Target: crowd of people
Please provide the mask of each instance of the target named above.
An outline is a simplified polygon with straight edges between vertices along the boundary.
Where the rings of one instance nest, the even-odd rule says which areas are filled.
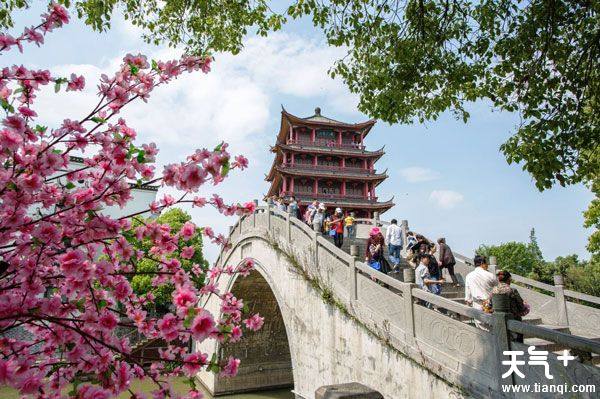
[[[286,212],[295,217],[302,220],[316,231],[328,236],[332,239],[336,247],[341,248],[343,244],[344,236],[351,238],[355,237],[356,231],[355,214],[351,212],[345,215],[341,208],[337,207],[331,214],[325,204],[315,200],[311,203],[307,205],[305,211],[301,212],[299,203],[294,196],[290,197],[289,203],[287,205],[282,197],[273,196],[267,200],[269,204],[284,212]]]
[[[435,244],[422,235],[408,230],[404,243],[403,232],[396,219],[392,219],[384,234],[381,228],[375,226],[371,229],[366,243],[365,260],[370,267],[386,274],[393,271],[398,271],[402,260],[401,252],[406,246],[406,261],[415,271],[415,282],[422,290],[441,296],[443,284],[446,280],[442,275],[445,269],[453,285],[460,288],[454,269],[456,260],[444,237],[439,238]],[[517,290],[511,287],[512,276],[508,271],[500,270],[495,277],[488,269],[487,258],[477,255],[474,259],[475,268],[464,278],[465,301],[467,305],[485,312],[492,312],[491,299],[493,294],[506,294],[510,302],[510,311],[515,319],[519,320],[529,312],[529,305],[524,302]],[[274,196],[268,199],[269,204],[302,220],[316,231],[330,237],[338,248],[342,248],[344,237],[356,238],[356,219],[354,213],[345,214],[340,207],[329,213],[326,204],[313,200],[302,213],[298,202],[293,195],[287,205],[283,198]],[[486,328],[481,322],[475,321],[480,328]],[[424,302],[425,306],[432,307],[429,303]],[[517,336],[516,340],[522,340],[522,336]],[[388,254],[386,259],[385,252],[386,245]]]

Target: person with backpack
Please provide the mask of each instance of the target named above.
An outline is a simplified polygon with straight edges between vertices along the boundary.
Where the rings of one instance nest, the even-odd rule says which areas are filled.
[[[492,294],[502,294],[508,296],[510,305],[510,312],[515,320],[522,321],[522,317],[527,315],[530,310],[530,306],[526,303],[524,301],[517,290],[511,286],[512,278],[511,273],[505,270],[501,270],[497,272],[498,283],[492,290]],[[523,334],[512,333],[516,342],[523,343]]]
[[[446,243],[446,239],[442,237],[437,240],[439,249],[439,254],[440,266],[442,270],[447,269],[450,276],[453,284],[458,287],[459,286],[457,278],[454,271],[454,267],[456,263],[456,261],[451,249]]]
[[[370,232],[369,237],[367,241],[366,250],[365,260],[367,264],[377,270],[382,270],[382,267],[385,241],[383,235],[378,227],[373,227]]]

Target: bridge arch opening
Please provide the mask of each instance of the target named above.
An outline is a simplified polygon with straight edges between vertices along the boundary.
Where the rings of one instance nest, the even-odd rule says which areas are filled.
[[[258,332],[249,332],[239,341],[235,343],[229,343],[219,348],[219,355],[221,359],[227,359],[230,355],[242,360],[237,376],[230,378],[220,378],[216,381],[214,394],[222,394],[284,388],[293,388],[294,384],[290,347],[282,313],[275,295],[268,282],[259,271],[254,270],[246,277],[239,277],[235,279],[230,290],[236,298],[241,298],[248,307],[251,313],[259,313],[264,319],[264,326]]]

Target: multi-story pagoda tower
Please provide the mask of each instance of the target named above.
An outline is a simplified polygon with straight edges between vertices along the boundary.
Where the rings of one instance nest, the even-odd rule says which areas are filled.
[[[324,203],[329,208],[341,207],[345,212],[355,212],[357,217],[372,217],[373,212],[383,213],[395,204],[391,201],[379,202],[374,189],[388,177],[386,171],[377,174],[374,163],[384,154],[383,148],[375,151],[366,151],[364,140],[376,121],[372,120],[356,124],[340,122],[321,115],[321,108],[315,108],[315,115],[305,118],[295,116],[282,109],[281,125],[275,145],[270,150],[275,153],[274,163],[265,179],[272,183],[266,197],[275,195],[284,198],[287,203],[292,195],[305,206],[314,200]]]

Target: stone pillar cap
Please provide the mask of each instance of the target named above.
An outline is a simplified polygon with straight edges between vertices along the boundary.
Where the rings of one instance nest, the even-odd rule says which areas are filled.
[[[317,389],[315,393],[315,399],[384,399],[382,394],[360,383],[352,382],[353,383],[348,383],[324,386]]]

